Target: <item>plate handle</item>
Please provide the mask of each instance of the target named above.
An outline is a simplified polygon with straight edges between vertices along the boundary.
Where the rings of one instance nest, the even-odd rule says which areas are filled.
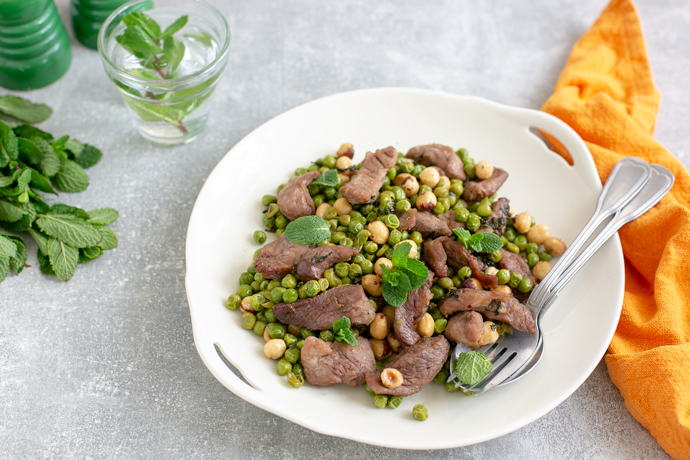
[[[257,388],[253,387],[253,383],[248,383],[239,378],[223,361],[218,351],[227,359],[227,355],[223,353],[222,346],[218,343],[212,340],[205,339],[197,341],[197,349],[203,361],[214,376],[230,390],[237,395],[246,400],[254,402],[261,392]]]

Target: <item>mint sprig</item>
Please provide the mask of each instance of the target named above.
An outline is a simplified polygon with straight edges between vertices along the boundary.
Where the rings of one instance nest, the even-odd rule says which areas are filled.
[[[455,371],[457,379],[465,385],[473,385],[478,382],[493,369],[493,365],[490,360],[485,354],[472,350],[460,354],[455,363]]]
[[[333,324],[333,331],[335,336],[335,340],[342,342],[343,340],[347,343],[352,346],[357,346],[357,340],[352,332],[351,327],[351,322],[349,318],[344,316],[339,320],[335,321]]]
[[[35,104],[25,99],[15,96],[10,95],[0,96],[0,113],[6,115],[22,122],[31,123],[38,123],[44,121],[50,117],[52,113],[52,109],[44,104]]]
[[[314,182],[315,183],[330,187],[333,187],[337,186],[339,182],[337,170],[333,169],[328,169],[321,174]]]
[[[464,228],[454,228],[453,231],[458,238],[458,241],[462,243],[467,249],[470,249],[476,252],[489,253],[493,252],[503,247],[503,243],[500,237],[492,233],[486,232],[480,232],[472,234]]]
[[[408,257],[412,247],[410,243],[401,243],[394,250],[391,261],[394,268],[390,269],[381,264],[383,270],[382,279],[383,281],[382,294],[388,304],[397,307],[402,306],[407,298],[407,293],[412,290],[415,290],[422,286],[428,277],[428,269],[423,263],[415,259]]]
[[[319,243],[331,237],[329,222],[318,216],[313,216],[303,216],[291,222],[286,226],[285,233],[286,238],[292,242],[306,245]]]

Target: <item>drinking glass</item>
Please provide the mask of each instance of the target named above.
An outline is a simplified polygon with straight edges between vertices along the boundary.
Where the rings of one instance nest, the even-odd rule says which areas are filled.
[[[106,73],[119,90],[142,136],[155,143],[166,145],[178,145],[192,141],[203,131],[207,123],[212,94],[226,66],[230,36],[228,24],[222,14],[216,9],[202,0],[135,0],[116,9],[104,22],[98,35],[98,48]],[[137,11],[142,12],[155,20],[163,30],[184,15],[189,16],[186,25],[173,35],[185,46],[184,54],[172,77],[153,65],[145,63],[121,46],[117,39],[127,27],[121,19],[128,14]]]

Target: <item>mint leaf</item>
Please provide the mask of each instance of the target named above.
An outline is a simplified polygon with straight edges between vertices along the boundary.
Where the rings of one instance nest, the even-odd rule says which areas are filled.
[[[339,182],[338,174],[337,170],[333,169],[329,169],[323,173],[313,182],[315,183],[331,187],[337,186]]]
[[[459,381],[466,385],[473,385],[477,383],[493,369],[493,365],[488,357],[482,353],[475,351],[470,351],[461,353],[455,363],[455,369],[456,375]]]
[[[18,138],[19,160],[25,163],[34,165],[40,163],[43,159],[44,155],[42,151],[37,147],[35,143],[28,139],[22,138]]]
[[[78,164],[71,160],[67,160],[62,166],[60,170],[53,178],[53,182],[59,190],[70,193],[75,193],[83,191],[88,187],[88,177],[81,167]]]
[[[36,221],[36,223],[41,230],[48,235],[58,239],[76,248],[84,248],[99,245],[103,237],[99,230],[95,227],[74,216],[68,215],[40,215]]]
[[[24,268],[26,263],[27,257],[27,251],[26,246],[23,240],[18,236],[7,234],[1,231],[0,234],[13,241],[16,245],[17,250],[15,256],[9,260],[10,268],[16,273],[14,274],[19,274]]]
[[[20,172],[19,170],[15,170],[12,176],[4,176],[0,174],[0,188],[6,187],[10,185],[16,181],[18,179]]]
[[[115,209],[109,208],[102,208],[100,209],[96,209],[88,212],[88,217],[87,222],[96,225],[105,225],[109,224],[113,222],[119,218],[119,214]]]
[[[10,265],[10,261],[8,258],[0,257],[0,282],[4,281],[4,280],[9,272]]]
[[[65,144],[65,148],[71,152],[73,154],[74,158],[79,158],[85,147],[82,143],[75,139],[68,139]]]
[[[16,96],[6,95],[0,97],[0,112],[18,119],[27,123],[38,123],[44,121],[50,117],[52,113],[52,109],[46,105],[42,104],[35,104],[25,99]]]
[[[31,125],[24,124],[12,128],[17,137],[22,137],[27,139],[31,139],[35,137],[38,137],[50,142],[54,139],[53,135]]]
[[[0,221],[13,222],[20,221],[27,212],[20,206],[11,202],[0,199]]]
[[[410,252],[412,247],[410,243],[406,242],[400,244],[396,247],[394,251],[391,259],[392,263],[395,267],[406,267]]]
[[[0,258],[9,258],[7,259],[13,258],[17,256],[17,247],[16,243],[6,236],[0,233]]]
[[[31,184],[34,188],[43,192],[57,194],[50,181],[36,170],[32,169],[31,180]]]
[[[50,264],[49,256],[43,254],[42,252],[38,251],[37,256],[39,263],[39,269],[43,274],[48,275],[54,276],[55,273]]]
[[[57,277],[62,281],[68,281],[73,275],[78,263],[79,250],[55,238],[50,238],[48,242],[48,254],[51,266]]]
[[[51,145],[46,140],[39,138],[32,138],[33,142],[43,154],[43,158],[39,164],[40,169],[44,176],[51,178],[60,171],[60,160],[57,154]]]
[[[117,247],[118,243],[117,237],[113,231],[108,227],[102,226],[95,226],[96,230],[99,232],[102,237],[102,241],[97,246],[104,250],[113,249]]]
[[[49,237],[42,233],[32,228],[27,230],[36,242],[39,250],[44,256],[48,255],[47,245]]]
[[[86,263],[96,259],[96,258],[100,257],[103,253],[102,249],[99,247],[93,247],[87,248],[79,249],[79,263]]]
[[[87,169],[93,166],[99,162],[102,156],[102,152],[97,148],[93,146],[88,144],[84,144],[81,153],[77,156],[75,153],[75,162],[84,169]],[[68,143],[67,147],[69,150],[69,143],[71,140]]]
[[[188,16],[185,15],[181,17],[165,29],[159,38],[163,39],[171,36],[183,28],[186,24],[188,20]]]
[[[125,101],[144,121],[155,122],[163,121],[177,125],[177,123],[183,119],[185,115],[185,111],[179,109],[171,106],[157,105],[153,102],[143,101],[128,96],[124,96]]]
[[[18,156],[18,143],[16,135],[8,125],[4,122],[0,120],[0,148],[2,155],[0,155],[5,161],[0,161],[0,167],[3,167],[7,165],[9,160],[17,160]]]
[[[471,250],[477,252],[481,252],[482,247],[481,242],[479,239],[474,238],[470,238],[467,242],[466,247]]]
[[[147,33],[148,28],[144,25],[132,23],[125,30],[122,34],[116,37],[117,42],[126,50],[135,56],[141,59],[151,58],[160,53],[160,49],[154,40],[153,36]]]
[[[461,242],[467,249],[468,247],[468,242],[471,235],[470,232],[465,229],[461,228],[454,228],[453,231],[457,237],[459,242]]]
[[[344,316],[339,320],[335,321],[333,324],[333,331],[336,337],[334,338],[338,341],[344,341],[349,344],[353,346],[357,345],[357,341],[352,332],[350,328],[351,326],[351,322],[349,318]]]
[[[287,239],[295,243],[307,245],[319,243],[331,237],[329,222],[318,216],[303,216],[289,223],[286,228],[284,233]]]
[[[154,39],[160,38],[161,30],[157,22],[147,15],[140,12],[132,12],[122,18],[122,22],[129,26],[138,26],[149,36]]]
[[[336,335],[340,330],[345,329],[349,329],[351,326],[351,322],[349,318],[345,316],[343,316],[340,320],[336,320],[333,324],[333,331]]]
[[[492,233],[486,232],[477,233],[471,238],[479,237],[478,239],[480,243],[481,248],[480,252],[489,253],[496,251],[503,247],[503,242],[500,237]]]
[[[407,290],[402,289],[398,286],[392,286],[388,283],[384,283],[382,289],[382,295],[388,304],[395,307],[399,307],[403,305],[407,298]]]

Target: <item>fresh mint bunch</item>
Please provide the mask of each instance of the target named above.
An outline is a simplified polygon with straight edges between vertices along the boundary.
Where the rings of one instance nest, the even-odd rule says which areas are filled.
[[[476,252],[489,253],[493,252],[503,247],[503,243],[500,237],[492,233],[486,232],[480,232],[472,234],[467,230],[460,228],[454,228],[453,231],[458,238],[458,241],[462,243],[466,248]]]
[[[347,343],[352,346],[357,346],[357,340],[352,332],[351,327],[351,322],[349,318],[344,316],[339,320],[335,321],[333,324],[333,331],[335,335],[335,340],[342,342],[343,340]]]
[[[127,27],[122,34],[115,38],[121,46],[139,59],[142,66],[156,71],[161,78],[166,80],[176,77],[175,72],[185,54],[185,45],[173,36],[186,25],[189,16],[182,16],[163,31],[155,20],[142,12],[133,12],[123,17],[122,21]]]
[[[102,155],[99,149],[66,136],[56,139],[51,134],[29,125],[21,125],[11,128],[4,122],[0,120],[0,226],[12,232],[28,232],[37,244],[40,269],[44,273],[56,276],[65,282],[71,278],[78,263],[88,262],[102,255],[103,251],[117,246],[117,237],[107,225],[118,219],[118,213],[114,209],[104,208],[86,212],[80,208],[59,204],[48,204],[43,194],[74,193],[84,191],[88,185],[88,177],[84,169],[96,164]],[[0,230],[0,282],[5,279],[10,269],[17,275],[23,270],[27,259],[27,248],[21,237]],[[32,111],[29,101],[22,104],[26,113]]]
[[[428,277],[428,269],[423,263],[415,259],[408,257],[412,247],[410,243],[401,243],[394,250],[391,261],[394,268],[390,269],[381,264],[383,270],[382,281],[383,279],[382,295],[388,304],[397,307],[402,306],[406,300],[408,291],[417,289],[422,286]]]
[[[490,360],[485,354],[472,350],[460,354],[455,363],[455,371],[458,380],[464,384],[470,386],[478,382],[493,369],[493,365]]]
[[[306,245],[319,243],[331,237],[329,222],[318,216],[312,215],[301,217],[291,222],[286,226],[285,233],[286,238],[292,242]]]

